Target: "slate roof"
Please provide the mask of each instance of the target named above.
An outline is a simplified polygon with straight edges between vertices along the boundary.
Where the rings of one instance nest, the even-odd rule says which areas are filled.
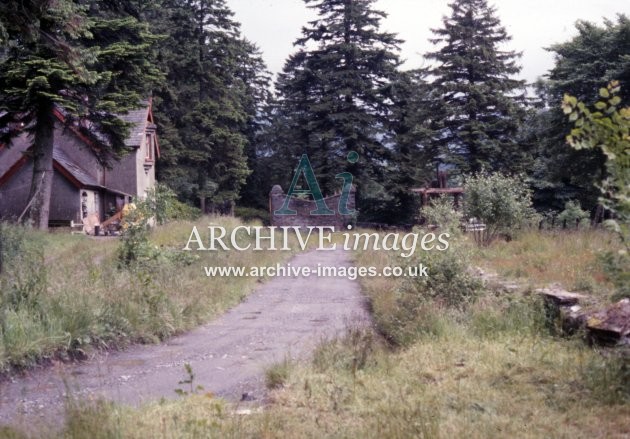
[[[86,186],[91,186],[100,187],[99,182],[92,176],[78,165],[71,160],[60,148],[53,148],[53,159],[57,162],[82,184]]]
[[[125,115],[121,115],[120,118],[124,121],[132,124],[129,133],[129,135],[125,141],[125,145],[129,147],[139,147],[143,139],[148,121],[149,102],[142,102],[143,107],[139,109],[130,111]]]
[[[58,148],[54,148],[53,153],[53,159],[83,185],[87,187],[103,189],[113,193],[130,196],[129,194],[101,185],[95,178],[82,168],[71,160],[65,152]]]

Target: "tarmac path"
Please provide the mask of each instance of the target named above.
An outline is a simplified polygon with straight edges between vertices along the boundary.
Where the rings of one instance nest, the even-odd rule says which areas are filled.
[[[257,287],[244,301],[215,320],[182,335],[171,338],[158,345],[134,345],[124,351],[99,353],[96,357],[85,362],[55,365],[51,367],[32,370],[26,374],[0,383],[0,425],[8,425],[29,430],[39,423],[59,423],[63,418],[66,391],[79,398],[102,398],[125,404],[135,405],[163,398],[177,398],[176,388],[187,389],[177,382],[187,378],[183,364],[190,364],[195,375],[194,384],[203,386],[204,390],[231,401],[247,400],[262,401],[265,395],[264,372],[267,367],[286,358],[305,358],[321,340],[343,333],[348,326],[370,325],[370,318],[358,282],[343,278],[318,278],[312,275],[308,277],[280,277],[271,279]],[[351,266],[348,254],[342,251],[313,251],[297,255],[290,262],[292,266]]]

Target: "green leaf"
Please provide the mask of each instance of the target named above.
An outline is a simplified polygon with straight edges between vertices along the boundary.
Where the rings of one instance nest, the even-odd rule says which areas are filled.
[[[607,88],[601,88],[599,92],[600,96],[603,98],[608,98],[610,97],[610,93]]]

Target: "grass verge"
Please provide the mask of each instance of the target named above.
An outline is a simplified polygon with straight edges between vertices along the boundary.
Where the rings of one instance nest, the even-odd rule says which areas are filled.
[[[508,242],[498,241],[488,248],[480,248],[476,250],[476,264],[495,271],[501,276],[523,281],[534,287],[542,287],[552,283],[558,283],[569,290],[588,293],[601,298],[608,298],[612,289],[600,256],[605,252],[617,250],[621,248],[617,237],[607,231],[599,229],[587,229],[576,231],[530,231],[525,233],[516,240]]]
[[[130,268],[119,268],[116,253],[119,243],[117,239],[95,238],[65,234],[47,234],[19,228],[5,229],[4,234],[20,244],[7,248],[3,273],[0,278],[0,371],[5,372],[15,367],[27,367],[46,359],[80,357],[93,348],[116,348],[135,342],[154,342],[194,327],[238,303],[252,290],[260,279],[252,277],[206,277],[204,266],[239,266],[270,265],[290,257],[290,252],[220,251],[182,252],[194,224],[202,231],[210,223],[226,227],[228,231],[243,223],[233,218],[206,217],[196,222],[173,222],[151,231],[152,258]]]

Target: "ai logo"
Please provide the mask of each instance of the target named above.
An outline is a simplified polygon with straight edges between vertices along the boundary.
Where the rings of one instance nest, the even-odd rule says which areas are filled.
[[[312,215],[333,215],[336,213],[327,206],[307,155],[305,153],[301,158],[289,189],[284,200],[282,207],[274,212],[275,215],[297,215],[296,211],[289,208],[289,204],[293,194],[300,195],[311,195],[316,203],[317,208],[309,213]],[[355,210],[349,210],[347,206],[350,192],[352,187],[353,175],[348,172],[343,172],[334,177],[343,181],[342,192],[338,204],[338,213],[341,215],[351,215],[355,213]],[[303,173],[308,189],[295,189],[299,179]],[[350,152],[346,159],[351,163],[356,163],[359,158],[358,153],[354,152]]]

